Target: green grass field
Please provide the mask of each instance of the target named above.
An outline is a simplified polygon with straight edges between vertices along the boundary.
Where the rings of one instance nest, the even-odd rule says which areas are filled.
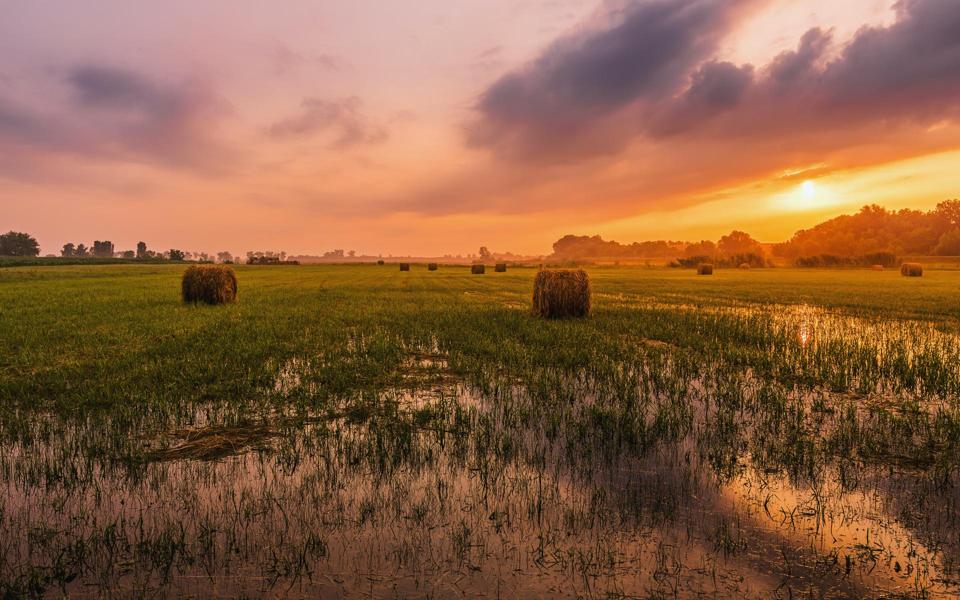
[[[683,269],[591,268],[594,310],[587,320],[541,321],[529,314],[535,268],[473,276],[465,266],[400,273],[396,266],[238,267],[239,302],[223,307],[183,306],[178,295],[183,264],[0,268],[0,494],[0,595],[315,595],[445,596],[497,589],[503,594],[638,597],[948,597],[959,588],[960,272],[930,270],[920,279],[903,278],[894,270],[719,270],[710,278]]]

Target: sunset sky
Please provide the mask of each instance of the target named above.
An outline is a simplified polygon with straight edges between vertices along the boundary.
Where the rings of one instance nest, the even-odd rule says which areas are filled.
[[[960,193],[960,0],[373,0],[169,0],[143,3],[126,0],[0,0],[0,229],[28,231],[37,237],[44,253],[57,252],[63,243],[110,239],[122,250],[142,239],[152,248],[203,251],[285,250],[296,254],[344,248],[366,253],[431,255],[475,252],[482,243],[493,250],[542,254],[563,234],[596,234],[626,242],[645,239],[715,239],[737,227],[764,241],[782,241],[796,230],[868,203],[925,209]]]

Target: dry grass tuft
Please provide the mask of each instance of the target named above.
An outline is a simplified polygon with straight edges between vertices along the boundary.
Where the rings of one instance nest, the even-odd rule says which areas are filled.
[[[713,264],[700,264],[697,269],[698,275],[713,275],[714,269]]]
[[[232,267],[221,265],[198,265],[189,267],[184,273],[182,280],[182,298],[185,303],[204,303],[212,305],[231,303],[236,300],[238,288],[237,279]]]
[[[474,264],[471,268],[471,273],[474,274],[484,274],[485,272],[485,266],[481,264]]]
[[[507,271],[507,265],[504,263],[497,263],[495,266],[495,272],[501,273]]]
[[[400,271],[410,271],[410,264],[408,263],[400,263],[399,266]]]
[[[219,426],[173,432],[172,436],[178,439],[178,443],[166,448],[148,453],[145,458],[149,461],[196,460],[215,460],[243,453],[249,449],[265,448],[269,440],[279,435],[278,431],[264,423],[250,423],[245,425],[231,426]]]
[[[539,271],[535,279],[533,299],[533,314],[545,318],[585,317],[589,314],[591,307],[591,289],[589,276],[583,269],[557,270],[548,269]]]
[[[901,275],[907,277],[923,277],[923,266],[919,263],[903,263],[901,267]]]
[[[438,269],[438,264],[436,263],[428,263],[428,270],[431,271],[437,271]]]

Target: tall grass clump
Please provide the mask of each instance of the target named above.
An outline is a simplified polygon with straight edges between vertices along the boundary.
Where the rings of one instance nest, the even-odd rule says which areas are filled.
[[[485,266],[481,264],[474,264],[471,268],[471,273],[476,275],[477,274],[484,274],[485,272]]]
[[[713,275],[714,269],[713,264],[700,264],[697,269],[698,275]]]
[[[222,265],[196,265],[190,267],[184,272],[182,280],[182,298],[185,303],[204,303],[212,305],[231,303],[236,300],[238,288],[236,275],[231,267]]]
[[[533,306],[533,313],[539,317],[546,318],[584,317],[589,314],[591,307],[591,289],[589,276],[583,269],[555,270],[539,270],[534,283]]]
[[[919,263],[903,263],[901,267],[901,275],[907,277],[923,277],[923,266]]]

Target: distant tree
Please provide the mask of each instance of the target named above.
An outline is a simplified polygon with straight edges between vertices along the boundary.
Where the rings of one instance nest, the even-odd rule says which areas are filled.
[[[716,245],[713,241],[705,240],[699,242],[688,244],[684,251],[684,255],[687,257],[712,256],[716,253]]]
[[[5,234],[0,234],[0,255],[34,257],[38,256],[40,252],[39,245],[36,239],[25,233],[11,231]]]
[[[183,251],[176,249],[170,249],[168,255],[169,260],[174,261],[183,261],[185,258],[185,254]]]
[[[897,255],[929,255],[935,251],[943,235],[955,227],[951,223],[951,201],[941,204],[942,208],[928,212],[905,209],[892,212],[875,205],[864,206],[855,215],[842,215],[821,223],[810,229],[796,232],[791,239],[775,248],[775,253],[779,256],[790,258],[810,257],[826,255],[849,257],[863,256],[870,253],[887,252]]]
[[[739,231],[734,231],[719,240],[717,244],[717,250],[725,256],[731,256],[739,254],[762,254],[762,245],[745,232]]]
[[[479,257],[483,260],[487,260],[491,258],[492,254],[486,246],[481,246],[479,250]]]
[[[222,263],[230,263],[234,261],[233,257],[231,253],[227,251],[222,251],[217,253],[217,260]]]
[[[953,199],[940,202],[937,206],[935,212],[939,215],[952,227],[960,227],[960,200]]]
[[[355,250],[351,250],[347,252],[348,256],[352,258],[356,256],[356,252]]]
[[[84,244],[81,243],[76,246],[75,255],[77,257],[89,257],[89,252],[87,248]]]
[[[95,241],[93,248],[93,256],[103,258],[112,258],[114,255],[114,244],[110,241]]]
[[[281,261],[287,260],[286,259],[287,255],[286,251],[280,251],[279,253],[279,257]]]
[[[136,252],[136,258],[141,259],[147,258],[147,246],[145,242],[141,241],[137,243]]]
[[[72,243],[67,243],[62,247],[61,254],[62,257],[72,257],[76,256],[76,246]]]
[[[131,250],[127,250],[122,252],[122,258],[127,259],[132,259],[136,258],[136,254],[135,251]]]
[[[954,228],[940,236],[937,246],[934,250],[934,254],[942,256],[960,256],[960,228]]]

